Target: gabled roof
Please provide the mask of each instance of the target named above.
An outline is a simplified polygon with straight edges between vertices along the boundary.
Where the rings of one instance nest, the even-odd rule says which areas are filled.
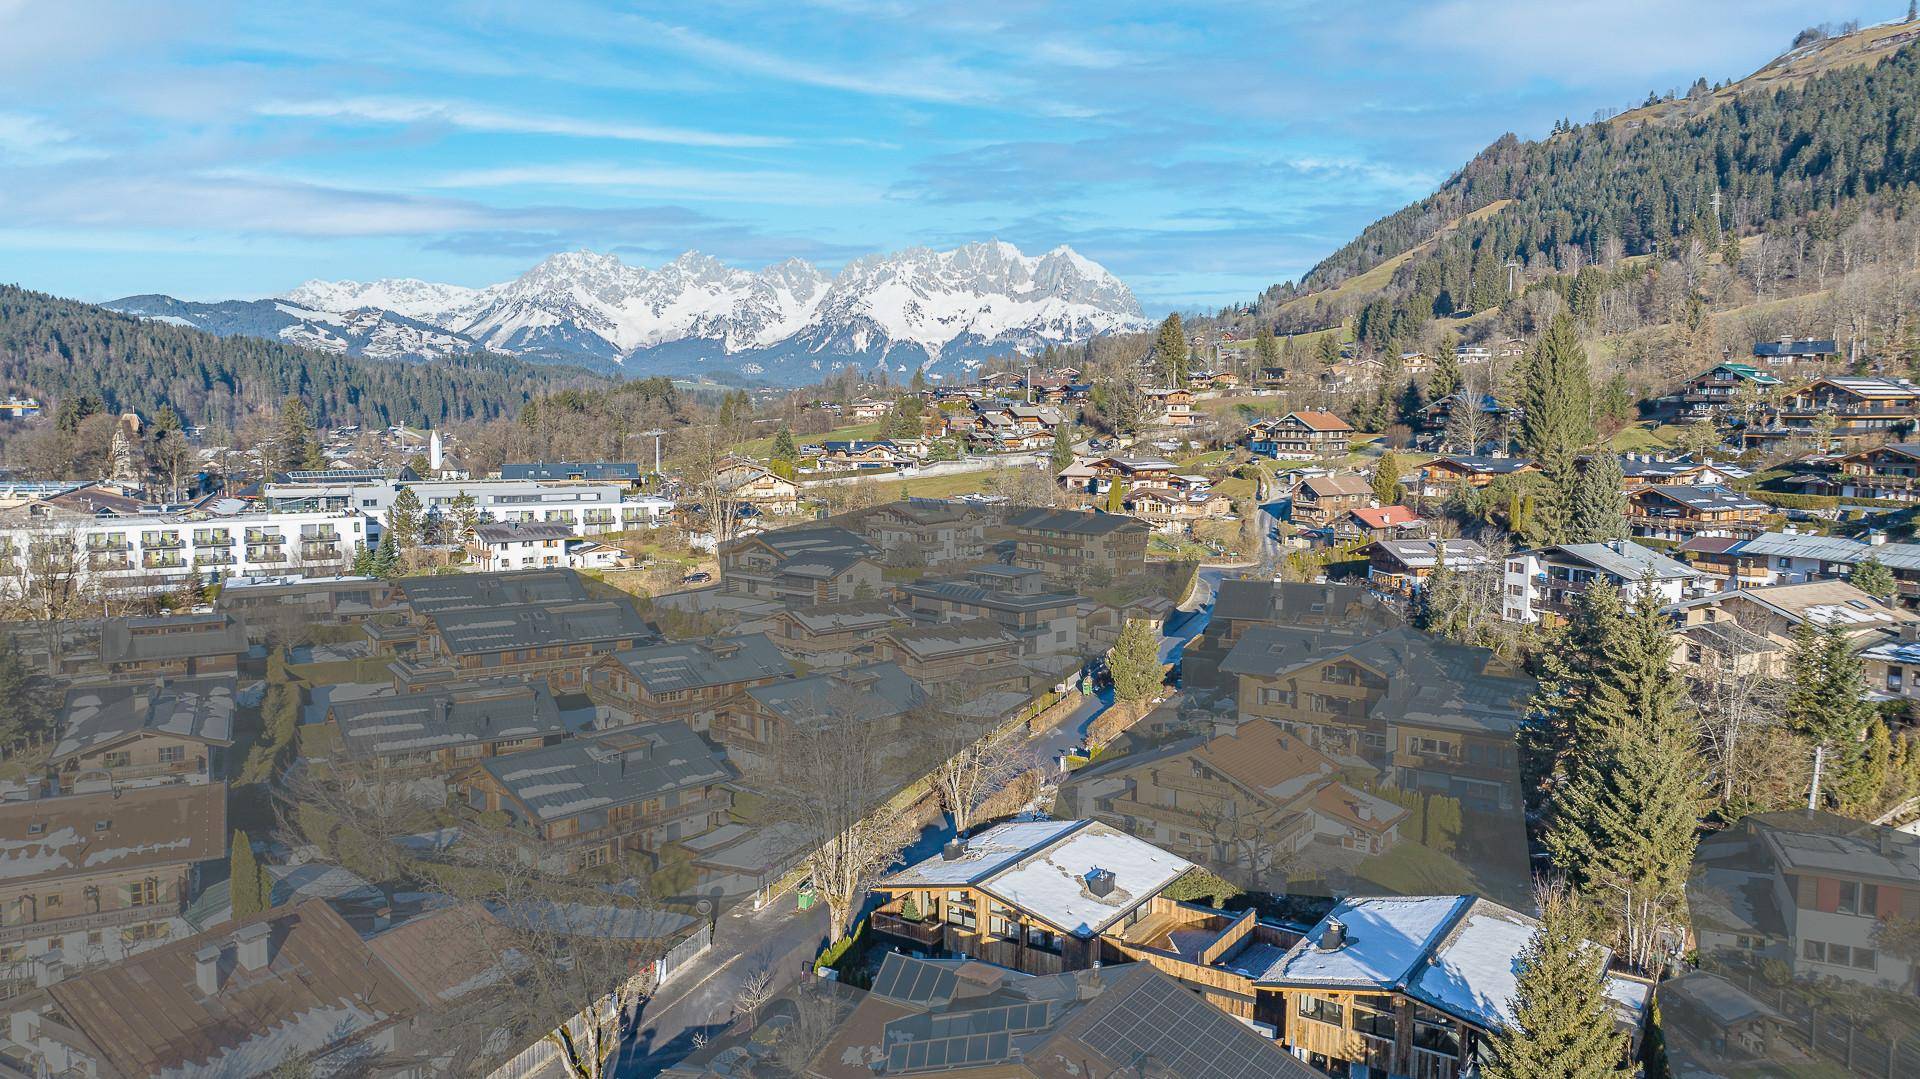
[[[1077,937],[1088,940],[1193,868],[1194,864],[1098,821],[1016,823],[997,826],[968,841],[968,847],[981,843],[988,852],[977,859],[967,855],[949,862],[941,852],[884,880],[881,887],[908,888],[930,883],[968,884]],[[1089,884],[1097,870],[1112,873],[1112,888],[1096,896]]]
[[[787,679],[748,689],[749,697],[791,724],[809,727],[829,715],[854,715],[871,722],[902,716],[926,701],[926,692],[894,662],[884,662],[865,665],[840,672],[818,674],[796,679]]]
[[[1364,528],[1377,529],[1408,526],[1419,522],[1420,518],[1412,509],[1403,505],[1392,505],[1381,507],[1360,507],[1348,511]]]
[[[244,626],[229,614],[217,612],[210,614],[171,616],[110,620],[102,626],[98,653],[103,664],[113,664],[198,658],[245,653],[249,647]]]
[[[1460,915],[1476,901],[1469,895],[1396,897],[1356,897],[1343,900],[1297,944],[1267,976],[1269,983],[1364,990],[1389,990],[1406,987],[1434,946],[1439,943]],[[1335,950],[1322,947],[1331,923],[1337,920],[1344,928],[1344,942]]]
[[[996,622],[984,617],[957,621],[914,626],[889,630],[884,637],[915,657],[928,658],[1006,647],[1013,643],[1013,638]]]
[[[1393,540],[1377,540],[1366,549],[1370,552],[1381,551],[1408,569],[1430,569],[1438,565],[1441,550],[1443,546],[1448,567],[1454,569],[1483,568],[1492,564],[1492,560],[1482,545],[1473,540],[1457,539],[1440,541],[1427,539]]]
[[[70,688],[63,704],[59,739],[49,760],[55,764],[74,756],[97,751],[139,735],[151,734],[185,738],[220,746],[232,744],[234,680],[230,677],[179,681],[164,685],[87,685]]]
[[[335,701],[328,707],[348,756],[369,757],[436,750],[465,744],[544,738],[568,733],[552,693],[545,683],[494,682],[439,685],[413,693]]]
[[[488,758],[479,766],[541,823],[641,801],[669,792],[716,783],[734,778],[723,755],[682,722],[663,722],[619,728],[605,733],[504,757]]]
[[[516,521],[482,524],[473,529],[477,541],[486,544],[496,544],[568,539],[574,535],[574,529],[566,524]]]
[[[617,653],[613,659],[635,677],[649,692],[658,693],[692,689],[793,675],[793,666],[765,634],[756,633],[739,636],[654,645]]]
[[[1653,485],[1636,494],[1649,492],[1698,512],[1767,511],[1768,505],[1720,485]]]
[[[416,613],[429,614],[443,611],[584,600],[592,598],[579,574],[571,569],[545,568],[511,571],[413,576],[394,581],[394,585]]]
[[[448,651],[456,655],[559,646],[568,644],[656,638],[654,630],[629,602],[607,600],[440,611],[431,616],[438,635]]]
[[[1502,475],[1516,473],[1535,468],[1534,463],[1530,459],[1511,457],[1499,457],[1483,455],[1446,455],[1431,461],[1428,467],[1435,465],[1450,466],[1464,472],[1488,475]]]
[[[1151,530],[1145,523],[1136,518],[1126,515],[1063,510],[1056,511],[1035,508],[1016,513],[1009,522],[1016,528],[1031,531],[1099,536],[1128,531],[1145,532]]]
[[[425,1002],[368,949],[354,929],[320,899],[281,909],[211,932],[181,939],[56,984],[49,991],[70,1025],[87,1037],[116,1075],[264,1075],[282,1061],[320,1052],[422,1008]],[[224,983],[218,993],[204,996],[196,986],[196,952],[227,943],[238,929],[259,924],[268,925],[272,960],[259,971],[234,970],[231,949],[222,964]]]
[[[1312,491],[1317,497],[1333,497],[1366,494],[1371,491],[1370,481],[1364,476],[1358,473],[1345,473],[1332,475],[1310,476],[1301,481],[1301,488]]]
[[[1618,540],[1597,543],[1563,544],[1546,550],[1556,550],[1575,560],[1583,562],[1625,581],[1638,581],[1651,570],[1656,579],[1691,579],[1699,576],[1699,571],[1635,542]]]
[[[1295,411],[1282,418],[1279,422],[1294,421],[1314,432],[1335,433],[1350,432],[1354,430],[1348,423],[1332,412],[1322,411]]]
[[[887,600],[874,599],[798,607],[786,607],[774,617],[786,617],[811,633],[827,633],[850,629],[881,628],[903,620],[908,617]]]
[[[220,783],[123,788],[115,792],[73,795],[25,801],[0,802],[0,884],[17,885],[31,880],[65,878],[222,859],[227,853],[226,787]]]

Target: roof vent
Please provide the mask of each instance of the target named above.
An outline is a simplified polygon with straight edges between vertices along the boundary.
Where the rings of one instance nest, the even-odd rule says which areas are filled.
[[[943,860],[951,861],[959,859],[966,853],[967,845],[963,839],[957,836],[944,843],[942,850],[942,856]]]
[[[250,923],[236,931],[233,938],[235,944],[239,965],[249,971],[257,971],[267,967],[271,959],[271,927],[266,921]]]
[[[1326,921],[1318,946],[1323,951],[1331,952],[1340,950],[1347,943],[1346,926],[1340,919],[1330,917]]]
[[[1105,898],[1113,892],[1115,885],[1115,874],[1110,870],[1096,867],[1088,872],[1085,879],[1086,888],[1089,894],[1096,898]]]

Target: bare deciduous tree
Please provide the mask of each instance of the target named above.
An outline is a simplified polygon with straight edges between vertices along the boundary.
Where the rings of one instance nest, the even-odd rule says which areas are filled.
[[[775,749],[775,776],[768,803],[778,818],[795,826],[806,852],[802,862],[817,896],[827,905],[832,940],[843,938],[871,883],[918,834],[903,798],[893,797],[903,788],[902,773],[912,774],[913,764],[897,764],[900,745],[912,743],[873,718],[871,706],[853,690],[837,689],[829,694],[812,722],[794,726]]]
[[[952,821],[957,835],[966,835],[974,825],[975,815],[986,800],[1034,763],[1021,746],[1010,740],[992,741],[974,736],[981,732],[973,728],[955,724],[950,727],[952,734],[943,739],[940,751],[945,758],[928,778],[927,783]]]

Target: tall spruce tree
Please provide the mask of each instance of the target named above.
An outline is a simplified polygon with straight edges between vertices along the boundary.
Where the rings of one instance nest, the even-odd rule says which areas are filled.
[[[276,441],[276,458],[281,471],[310,470],[324,468],[325,464],[315,432],[315,420],[305,401],[295,394],[286,398],[282,404]]]
[[[1614,1025],[1611,1005],[1599,975],[1605,954],[1585,938],[1589,927],[1571,896],[1558,895],[1545,902],[1539,927],[1520,957],[1515,996],[1511,1002],[1512,1022],[1494,1033],[1488,1044],[1491,1058],[1480,1072],[1489,1079],[1598,1079],[1625,1073],[1627,1042]]]
[[[1520,402],[1523,408],[1521,438],[1524,448],[1536,461],[1544,461],[1557,452],[1572,455],[1593,442],[1591,374],[1587,355],[1573,319],[1564,312],[1554,318],[1544,336],[1529,350],[1521,369]]]
[[[1453,393],[1461,387],[1464,378],[1457,356],[1458,338],[1450,333],[1445,335],[1439,345],[1427,391],[1429,398],[1437,401]]]
[[[1603,449],[1588,456],[1574,483],[1570,498],[1566,532],[1571,542],[1590,543],[1625,538],[1628,534],[1623,476],[1617,457]]]
[[[1586,700],[1573,712],[1566,734],[1571,743],[1569,776],[1555,791],[1544,844],[1567,879],[1586,890],[1611,885],[1623,888],[1634,898],[1670,910],[1678,906],[1695,845],[1705,777],[1683,680],[1672,664],[1672,628],[1656,591],[1644,584],[1600,646],[1604,656]]]
[[[1813,746],[1824,747],[1822,802],[1847,813],[1862,813],[1876,802],[1886,781],[1884,763],[1872,752],[1880,719],[1873,705],[1861,695],[1866,685],[1861,662],[1845,629],[1837,623],[1817,627],[1805,622],[1796,630],[1794,647],[1789,656],[1787,675],[1790,688],[1785,710],[1787,726]]]
[[[1050,462],[1056,475],[1073,464],[1075,458],[1072,435],[1073,426],[1070,421],[1064,420],[1055,426],[1053,443],[1050,452]]]
[[[1525,516],[1525,527],[1520,530],[1528,543],[1535,547],[1568,542],[1572,516],[1573,488],[1578,478],[1578,469],[1571,450],[1556,446],[1541,461],[1541,478],[1532,497],[1533,506]]]
[[[1161,324],[1154,343],[1154,353],[1167,388],[1184,387],[1188,371],[1189,351],[1184,328],[1180,315],[1176,312],[1168,315]]]
[[[1371,491],[1374,498],[1382,507],[1400,503],[1403,493],[1401,482],[1402,466],[1399,456],[1390,449],[1379,457],[1372,472]]]
[[[1159,644],[1151,623],[1142,619],[1129,619],[1124,626],[1112,651],[1109,667],[1113,681],[1115,697],[1119,700],[1134,703],[1146,700],[1158,692],[1165,680],[1165,666],[1160,662]]]
[[[770,460],[792,464],[798,463],[799,455],[795,440],[790,427],[783,425],[777,433],[772,446]]]

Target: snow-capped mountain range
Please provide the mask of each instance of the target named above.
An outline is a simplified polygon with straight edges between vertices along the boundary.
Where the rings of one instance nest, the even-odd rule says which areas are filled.
[[[513,281],[478,289],[406,279],[306,283],[278,299],[202,304],[149,294],[111,301],[108,308],[221,333],[273,337],[301,345],[386,358],[427,358],[479,349],[644,372],[731,372],[783,381],[807,381],[843,364],[959,372],[983,355],[1079,342],[1097,335],[1142,330],[1148,325],[1131,290],[1102,267],[1064,246],[1030,257],[1009,244],[989,241],[942,252],[921,248],[855,259],[834,275],[796,258],[750,272],[691,251],[652,271],[587,251],[556,254]]]

